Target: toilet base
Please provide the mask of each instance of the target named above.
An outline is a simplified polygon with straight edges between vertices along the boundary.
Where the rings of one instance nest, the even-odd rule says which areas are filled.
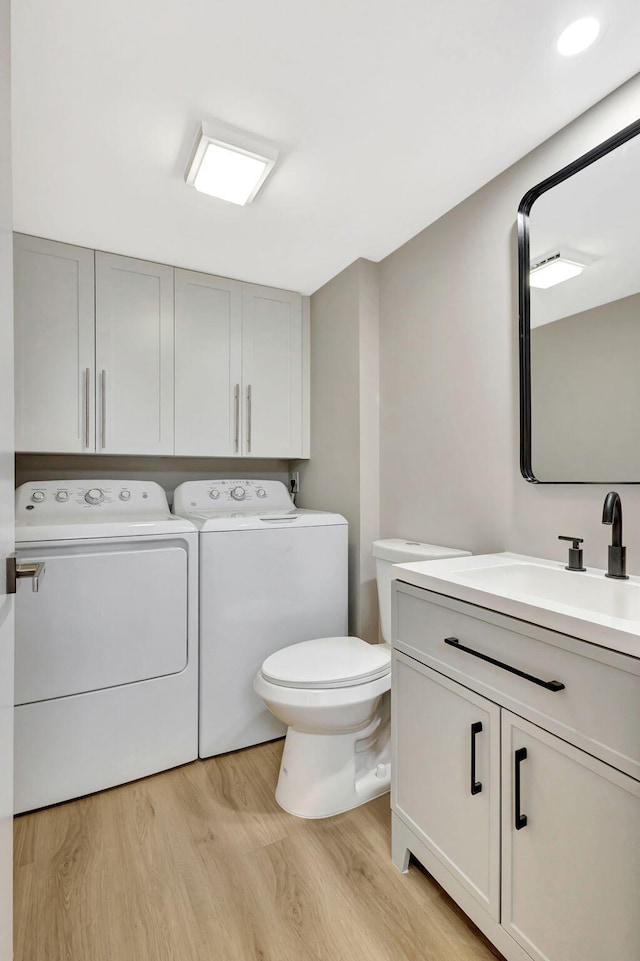
[[[316,734],[301,732],[289,727],[286,736],[279,777],[275,795],[278,803],[285,811],[301,818],[324,818],[349,810],[390,791],[390,736],[389,695],[387,694],[374,718],[362,730],[341,734]]]

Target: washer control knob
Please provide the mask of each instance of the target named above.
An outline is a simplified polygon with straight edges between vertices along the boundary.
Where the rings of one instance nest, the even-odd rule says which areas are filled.
[[[97,488],[94,488],[87,491],[84,498],[87,503],[91,505],[97,505],[102,503],[104,499],[103,491]]]
[[[44,491],[40,490],[37,490],[32,493],[31,500],[36,503],[42,503],[45,499],[46,496]]]
[[[234,500],[242,500],[246,497],[246,492],[244,488],[240,486],[232,488],[231,495]]]
[[[119,494],[119,496],[120,500],[125,501],[129,501],[131,497],[131,493],[130,490],[126,489],[122,489]]]
[[[212,499],[218,499],[220,495],[220,494],[219,490],[213,489],[209,491],[209,497]]]
[[[267,496],[266,492],[263,488],[259,488],[257,491],[257,495],[259,498],[263,498]]]
[[[63,503],[68,501],[69,497],[69,492],[65,490],[61,490],[56,493],[56,501]]]

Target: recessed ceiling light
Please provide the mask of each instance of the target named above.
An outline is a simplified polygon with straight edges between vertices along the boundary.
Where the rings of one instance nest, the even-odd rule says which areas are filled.
[[[269,143],[226,125],[202,122],[198,138],[185,177],[186,183],[193,186],[199,191],[235,204],[244,205],[252,201],[270,173],[278,157],[278,151]]]
[[[587,17],[578,20],[569,25],[560,35],[557,42],[557,51],[564,56],[572,56],[582,52],[592,45],[599,33],[600,27],[598,20],[592,17]]]

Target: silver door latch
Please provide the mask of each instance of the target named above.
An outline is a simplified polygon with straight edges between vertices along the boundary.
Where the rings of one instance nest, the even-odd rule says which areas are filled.
[[[32,592],[39,592],[39,585],[45,573],[45,562],[35,562],[17,563],[16,555],[8,555],[6,563],[6,594],[16,594],[17,579],[22,578],[32,578]]]

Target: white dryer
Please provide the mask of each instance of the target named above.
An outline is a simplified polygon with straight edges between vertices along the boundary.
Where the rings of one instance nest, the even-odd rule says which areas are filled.
[[[23,484],[16,492],[16,551],[18,562],[45,562],[45,571],[36,594],[28,581],[19,582],[16,600],[15,734],[15,813],[74,798],[162,770],[197,758],[197,600],[198,536],[193,524],[170,513],[165,492],[156,483],[140,481],[64,480]]]
[[[253,679],[267,656],[288,645],[318,637],[338,636],[347,634],[348,526],[345,518],[337,514],[296,509],[284,484],[274,481],[221,480],[186,482],[175,490],[173,511],[194,522],[200,532],[200,694],[199,755],[208,757],[283,736],[287,728],[271,714],[253,688]]]

